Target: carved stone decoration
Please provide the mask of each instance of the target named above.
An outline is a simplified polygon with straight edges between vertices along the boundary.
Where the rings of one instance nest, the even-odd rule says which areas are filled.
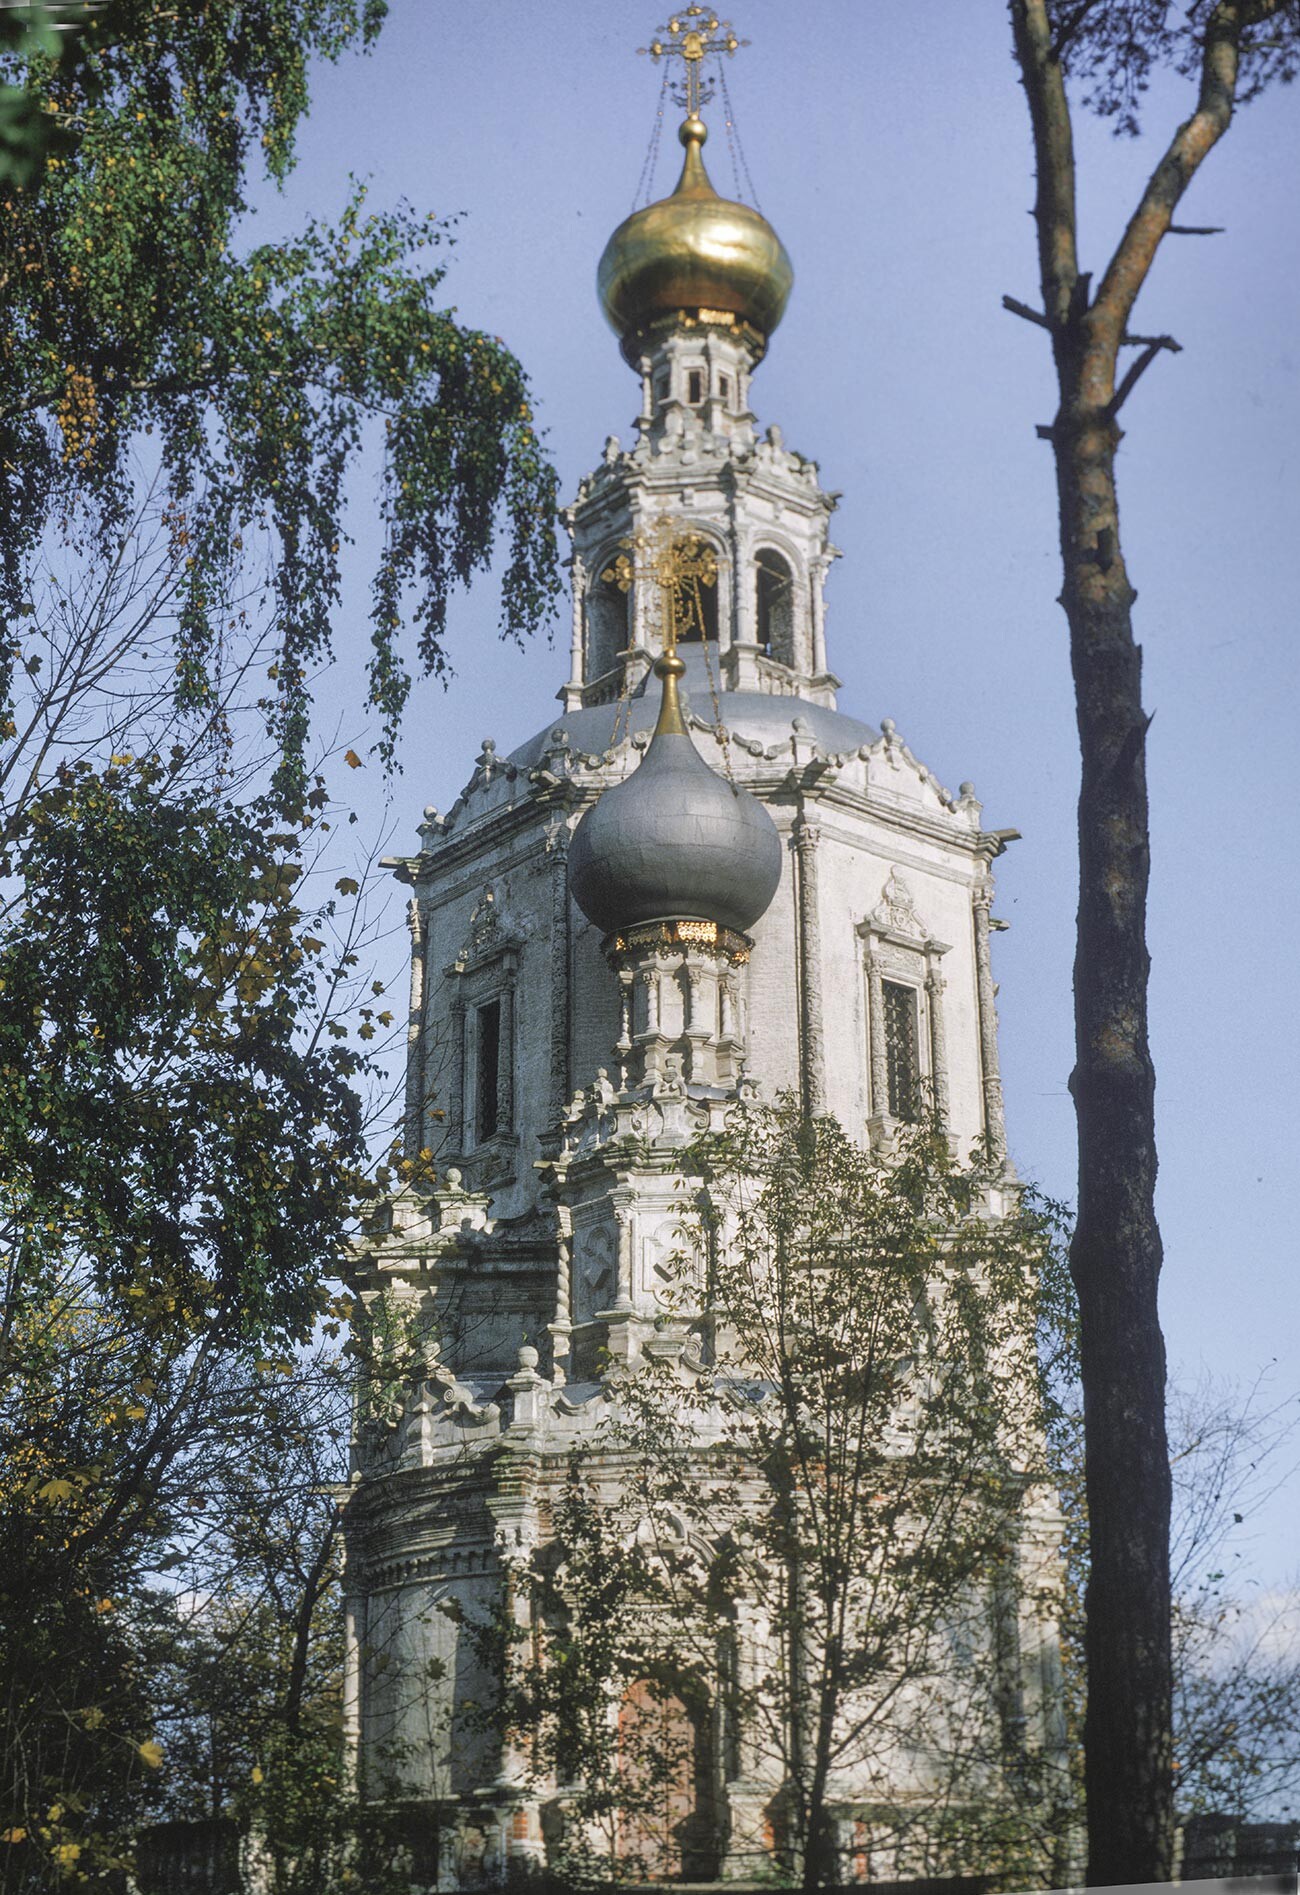
[[[998,1049],[996,1004],[989,943],[992,889],[987,881],[976,888],[972,898],[983,1090],[986,1137],[993,1157],[1005,1160],[1007,1155],[1005,1120]]]
[[[458,992],[451,1001],[449,1008],[450,1048],[450,1069],[448,1083],[448,1095],[446,1148],[451,1154],[458,1155],[462,1152],[465,1142],[464,1109],[465,1083],[465,1001]]]
[[[575,1314],[578,1321],[587,1321],[599,1311],[610,1306],[617,1295],[614,1239],[609,1229],[602,1225],[575,1230],[573,1239],[575,1262]]]
[[[911,891],[896,868],[890,871],[880,902],[870,917],[873,926],[879,930],[925,938],[927,930],[917,915]]]
[[[426,1072],[425,969],[426,926],[423,908],[418,899],[413,898],[408,902],[407,917],[411,946],[405,1109],[405,1144],[408,1157],[414,1157],[425,1144],[425,1115],[428,1108]]]
[[[805,1108],[813,1117],[825,1111],[825,1055],[823,1025],[818,856],[820,829],[802,812],[795,826],[794,839],[798,869],[798,926],[801,1045],[801,1077]]]
[[[551,1031],[550,1064],[552,1101],[557,1112],[569,1095],[569,1027],[570,1013],[569,992],[571,951],[567,856],[569,829],[558,822],[547,838],[546,848],[551,860]]]
[[[481,899],[473,911],[466,941],[459,958],[463,961],[474,961],[493,952],[500,936],[500,919],[494,889],[489,885],[484,891]]]
[[[929,1003],[929,1014],[931,1057],[931,1071],[934,1109],[941,1124],[947,1126],[950,1122],[950,1109],[946,1030],[943,999],[946,984],[941,974],[933,968],[925,982]]]
[[[447,1006],[451,1042],[445,1154],[474,1167],[479,1182],[505,1174],[514,1162],[509,1149],[515,1144],[516,986],[524,937],[505,918],[493,884],[486,884],[472,911],[464,940],[444,975],[451,988]],[[483,1029],[482,1009],[492,1003],[497,1004],[495,1088],[495,1126],[487,1134],[479,1123],[479,1036]]]
[[[877,1118],[884,1112],[888,1095],[886,1035],[881,966],[879,954],[868,945],[864,957],[868,986],[869,1055],[871,1112]]]
[[[942,1125],[950,1124],[951,1106],[946,1025],[943,1008],[944,981],[940,965],[950,946],[936,939],[920,916],[910,887],[895,865],[890,870],[878,902],[858,928],[863,945],[868,1041],[869,1121],[873,1139],[888,1141],[892,1126],[889,1099],[888,1029],[885,982],[909,987],[915,995],[916,1085],[919,1105],[934,1111]]]

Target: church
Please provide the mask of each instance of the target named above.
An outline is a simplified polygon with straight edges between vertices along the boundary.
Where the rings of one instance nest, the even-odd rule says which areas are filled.
[[[536,736],[505,755],[485,739],[454,807],[424,812],[417,853],[387,863],[409,894],[411,972],[404,1139],[408,1154],[432,1153],[433,1183],[396,1192],[358,1245],[353,1286],[375,1324],[402,1331],[391,1383],[363,1392],[345,1514],[349,1666],[344,1716],[357,1792],[425,1813],[423,1872],[431,1888],[488,1885],[546,1865],[555,1799],[460,1712],[483,1688],[465,1619],[500,1603],[503,1555],[545,1543],[549,1495],[605,1415],[608,1380],[632,1366],[655,1331],[676,1240],[681,1151],[743,1099],[794,1095],[808,1115],[832,1115],[862,1147],[882,1151],[925,1102],[961,1153],[979,1144],[1008,1176],[991,943],[992,866],[1012,832],[987,832],[971,782],[951,793],[886,717],[877,729],[840,711],[824,597],[836,500],[812,461],[755,418],[751,389],[794,284],[786,248],[756,208],[718,196],[705,169],[704,61],[735,49],[730,29],[692,5],[650,50],[683,61],[682,174],[672,194],[635,212],[610,236],[597,273],[600,302],[638,389],[632,444],[612,435],[561,518],[572,545],[569,672]],[[710,1878],[762,1879],[764,1786],[742,1778],[734,1742],[709,1750]],[[1053,1626],[1033,1628],[1037,1684],[1023,1712],[1046,1746],[1060,1741],[1052,1695]],[[1043,1561],[1056,1559],[1055,1508],[1043,1500],[1032,1528]]]

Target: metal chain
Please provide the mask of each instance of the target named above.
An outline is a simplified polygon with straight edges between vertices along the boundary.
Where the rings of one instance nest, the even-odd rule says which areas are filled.
[[[623,667],[623,678],[616,706],[616,714],[610,742],[610,753],[616,752],[624,732],[623,727],[626,718],[626,734],[630,739],[630,694],[631,665],[625,659]]]
[[[665,65],[656,114],[632,207],[634,211],[641,205],[643,193],[648,204],[656,170],[664,120],[666,96],[669,84],[669,67]]]
[[[723,78],[724,112],[724,127],[733,178],[735,196],[738,201],[743,201],[744,194],[741,183],[735,126],[729,100],[726,95],[725,78]],[[721,75],[721,57],[717,60]]]
[[[698,578],[694,582],[696,597],[695,601],[701,633],[715,726],[723,752],[724,773],[730,786],[736,788],[730,752],[729,734],[722,717],[718,691],[707,636],[702,635],[706,632]]]
[[[719,59],[718,64],[729,144],[734,136],[735,149],[738,154],[751,201],[756,209],[762,214],[762,207],[752,181],[727,83],[723,61]]]

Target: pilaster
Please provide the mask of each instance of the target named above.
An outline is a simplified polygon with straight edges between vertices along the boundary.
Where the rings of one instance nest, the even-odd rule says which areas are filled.
[[[801,1084],[805,1111],[811,1116],[818,1116],[826,1110],[825,1059],[823,1022],[818,861],[819,827],[801,812],[793,830],[798,870],[798,922],[800,974]]]
[[[992,973],[990,949],[990,912],[993,886],[987,880],[976,887],[972,897],[985,1130],[991,1156],[1005,1161],[1007,1154],[1004,1107],[999,1060],[995,986]]]

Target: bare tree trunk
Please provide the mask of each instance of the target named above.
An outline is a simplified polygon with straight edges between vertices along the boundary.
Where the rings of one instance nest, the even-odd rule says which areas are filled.
[[[1173,1849],[1169,1533],[1171,1490],[1165,1426],[1165,1356],[1156,1300],[1162,1252],[1155,1214],[1154,1072],[1148,1046],[1145,918],[1149,857],[1141,655],[1131,632],[1132,591],[1118,544],[1113,472],[1118,427],[1080,404],[1058,416],[1055,434],[1063,564],[1082,767],[1079,806],[1080,889],[1075,965],[1076,1064],[1071,1080],[1078,1125],[1080,1202],[1069,1260],[1079,1300],[1090,1552],[1085,1634],[1088,1697],[1084,1731],[1090,1882],[1095,1885],[1170,1879]]]
[[[842,1879],[839,1870],[834,1826],[827,1802],[832,1760],[835,1720],[842,1692],[842,1668],[839,1636],[830,1634],[825,1652],[820,1656],[812,1766],[807,1798],[807,1817],[801,1895],[813,1895],[817,1889],[838,1884]]]
[[[1095,295],[1078,263],[1073,140],[1061,55],[1072,34],[1089,31],[1086,5],[1054,23],[1047,0],[1009,0],[1016,57],[1025,89],[1034,141],[1041,312],[1007,297],[1007,306],[1051,335],[1060,400],[1047,436],[1055,455],[1064,584],[1060,599],[1068,621],[1082,767],[1079,809],[1080,888],[1075,966],[1076,1065],[1071,1080],[1078,1130],[1080,1204],[1070,1260],[1080,1306],[1090,1573],[1086,1602],[1085,1780],[1090,1884],[1169,1880],[1173,1845],[1169,1540],[1171,1492],[1165,1422],[1165,1353],[1156,1304],[1162,1249],[1155,1213],[1154,1073],[1148,1042],[1145,924],[1149,839],[1140,653],[1131,627],[1134,598],[1120,546],[1115,474],[1119,410],[1171,337],[1132,337],[1128,321],[1180,199],[1202,161],[1231,123],[1242,29],[1274,11],[1278,0],[1220,0],[1206,19],[1198,100],[1149,178]],[[1121,378],[1117,366],[1125,347],[1141,350]]]

